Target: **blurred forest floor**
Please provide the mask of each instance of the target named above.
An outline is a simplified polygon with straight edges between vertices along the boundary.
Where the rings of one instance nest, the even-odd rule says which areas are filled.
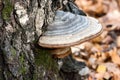
[[[96,17],[101,23],[103,27],[104,30],[102,34],[98,37],[90,41],[82,43],[83,44],[79,45],[72,47],[72,52],[74,53],[73,55],[77,60],[82,61],[86,63],[90,71],[89,75],[88,80],[120,80],[120,0],[77,0],[75,1],[79,8],[81,9],[85,12],[90,16]]]

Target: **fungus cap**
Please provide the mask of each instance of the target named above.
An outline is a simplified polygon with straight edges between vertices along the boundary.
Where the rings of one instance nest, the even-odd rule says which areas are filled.
[[[69,13],[71,12],[57,11],[56,12],[55,18],[53,22],[54,23],[52,23],[48,25],[46,30],[42,35],[39,40],[39,45],[43,47],[52,48],[58,48],[67,47],[79,44],[85,41],[93,38],[99,35],[102,31],[102,27],[100,23],[94,18],[80,15]]]

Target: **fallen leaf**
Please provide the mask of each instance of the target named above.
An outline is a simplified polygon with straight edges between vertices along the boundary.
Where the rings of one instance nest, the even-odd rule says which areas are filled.
[[[100,18],[99,19],[101,23],[105,26],[112,25],[113,27],[107,29],[107,30],[111,30],[116,29],[120,30],[120,25],[119,27],[120,23],[119,24],[120,20],[120,14],[119,10],[115,9],[114,10],[110,12],[109,11],[107,15]],[[113,15],[114,15],[114,16],[113,17]]]
[[[101,42],[103,38],[101,37],[103,36],[99,36],[91,40],[93,43],[97,43]]]
[[[104,73],[96,73],[95,76],[96,80],[103,80]]]
[[[116,64],[120,65],[120,57],[117,53],[117,48],[115,47],[114,49],[109,51],[109,54],[112,60],[112,62],[114,62]]]
[[[103,50],[101,46],[98,44],[93,44],[95,45],[91,48],[91,52],[92,52],[94,53],[99,52]]]
[[[90,42],[86,42],[82,44],[84,47],[86,51],[90,52],[92,47],[95,46]]]
[[[117,46],[118,47],[120,47],[120,36],[118,36],[116,40]]]
[[[94,68],[92,69],[96,69],[97,65],[96,62],[97,58],[93,55],[92,54],[88,60],[87,64],[88,66]]]
[[[110,43],[114,40],[112,38],[109,34],[108,36],[105,36],[107,37],[103,39],[102,42],[103,43],[109,44]]]
[[[105,80],[109,80],[112,76],[109,72],[105,72],[104,77]]]
[[[120,80],[120,74],[113,74],[113,80]]]
[[[72,55],[72,57],[76,60],[80,62],[85,62],[86,64],[86,61],[78,56]]]
[[[98,65],[97,72],[100,73],[105,73],[106,71],[106,66],[102,65]]]
[[[120,75],[120,69],[117,64],[110,62],[104,63],[105,67],[106,65],[107,71],[108,72],[113,74],[117,74]]]
[[[101,35],[102,39],[104,39],[107,35],[108,33],[109,32],[104,30]]]
[[[93,80],[91,76],[90,77],[89,75],[88,80]]]
[[[103,0],[76,0],[75,3],[80,7],[78,8],[82,8],[86,13],[88,13],[93,16],[100,15],[106,13],[106,7],[107,9],[106,5],[103,4]]]

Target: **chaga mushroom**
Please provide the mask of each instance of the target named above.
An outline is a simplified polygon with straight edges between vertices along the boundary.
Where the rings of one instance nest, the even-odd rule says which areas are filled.
[[[39,40],[38,44],[43,47],[48,48],[49,48],[51,53],[57,58],[62,59],[67,57],[67,55],[70,57],[64,60],[66,61],[64,62],[67,62],[68,60],[67,66],[69,62],[70,63],[71,63],[69,59],[73,57],[68,55],[70,55],[71,53],[71,49],[70,47],[75,45],[80,44],[85,41],[88,40],[92,39],[93,38],[98,36],[102,31],[102,27],[100,23],[95,19],[91,17],[79,15],[68,12],[64,12],[64,11],[59,10],[55,12],[57,13],[56,14],[53,22],[52,23],[48,25],[46,30],[42,35]],[[72,70],[72,66],[70,65],[76,66],[76,62],[72,58],[72,62],[73,63],[68,66],[71,67]],[[69,68],[67,68],[63,67],[65,70]],[[74,62],[75,64],[73,64]],[[80,66],[79,64],[78,66]],[[75,70],[74,68],[73,70]]]

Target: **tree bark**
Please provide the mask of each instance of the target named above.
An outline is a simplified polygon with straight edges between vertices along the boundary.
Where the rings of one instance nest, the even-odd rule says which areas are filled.
[[[58,3],[62,4],[62,0],[0,0],[0,77],[1,75],[0,80],[61,80],[59,76],[57,67],[57,63],[46,50],[38,46],[37,42],[40,36],[44,30],[47,25],[53,21],[55,9],[56,11],[61,5],[56,4]]]

